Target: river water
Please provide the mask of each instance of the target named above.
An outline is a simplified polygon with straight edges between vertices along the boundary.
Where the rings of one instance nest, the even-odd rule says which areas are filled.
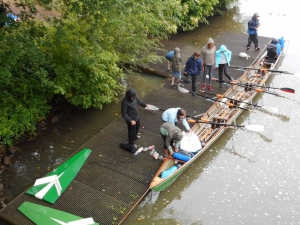
[[[300,104],[299,94],[297,89],[300,85],[300,76],[276,74],[271,84],[275,87],[289,87],[296,90],[295,95],[277,91],[283,98],[266,94],[260,95],[255,99],[261,104],[280,108],[277,115],[262,111],[248,112],[242,113],[237,122],[265,125],[265,130],[262,134],[239,129],[229,129],[188,169],[166,191],[159,193],[152,191],[130,215],[123,224],[164,225],[250,224],[300,224],[300,180],[299,176],[300,166],[299,131],[300,122],[299,118]],[[26,142],[18,146],[20,150],[12,160],[13,164],[2,175],[2,181],[5,187],[4,194],[6,203],[11,200],[25,190],[38,178],[45,174],[121,114],[119,102],[105,106],[102,110],[89,109],[79,111],[71,116],[49,126],[43,133],[32,141]],[[299,33],[297,26],[297,10],[292,0],[281,1],[273,0],[239,0],[222,16],[211,19],[209,25],[202,26],[193,31],[174,36],[172,39],[190,46],[194,49],[201,47],[206,43],[208,37],[214,37],[223,31],[246,32],[247,22],[254,12],[259,12],[262,25],[258,35],[278,38],[282,36],[287,40],[287,46],[284,57],[277,69],[296,73],[300,73],[300,66],[296,60],[300,57]],[[130,75],[127,79],[128,86],[136,88],[141,99],[152,89],[161,84],[163,79],[145,75],[141,77]]]

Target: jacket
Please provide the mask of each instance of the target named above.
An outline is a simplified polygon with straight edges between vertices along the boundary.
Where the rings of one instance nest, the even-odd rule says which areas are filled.
[[[190,75],[199,76],[202,69],[202,62],[200,58],[197,58],[195,61],[194,55],[190,57],[186,63],[185,68],[185,72]]]
[[[178,122],[177,115],[178,110],[182,109],[178,107],[176,108],[171,108],[167,110],[164,111],[162,115],[163,122],[164,121],[170,122],[174,125]],[[182,118],[182,123],[185,127],[188,132],[190,129],[190,127],[185,117],[183,120]]]
[[[139,117],[138,114],[138,110],[137,106],[139,105],[143,107],[146,107],[146,104],[142,101],[138,99],[137,94],[135,90],[131,88],[132,89],[127,90],[126,95],[122,101],[121,104],[121,112],[122,116],[128,124],[130,124],[132,120],[137,121]],[[133,101],[132,99],[133,96]]]
[[[256,14],[254,14],[252,18],[248,21],[248,28],[247,33],[250,34],[257,34],[257,30],[254,28],[257,28],[259,24],[259,19],[256,19]]]
[[[182,136],[183,138],[182,131],[178,127],[169,122],[166,122],[162,124],[160,128],[160,132],[162,136],[166,136],[166,140],[165,140],[164,144],[168,149],[171,154],[173,153],[173,150],[171,145],[170,144],[171,140],[175,140],[176,142],[175,147],[178,148],[181,142]]]
[[[219,50],[217,51],[216,52],[216,66],[217,68],[220,63],[222,56],[223,52],[225,56],[229,67],[230,65],[230,64],[232,52],[228,50],[226,46],[225,45],[221,45]]]
[[[181,71],[181,62],[182,60],[180,56],[179,55],[180,50],[179,48],[175,48],[174,50],[174,54],[172,60],[172,71],[175,72]]]
[[[215,65],[215,59],[216,47],[214,46],[210,49],[209,50],[208,46],[210,43],[214,43],[213,39],[211,38],[209,38],[207,43],[208,44],[204,46],[201,51],[201,57],[203,65]]]

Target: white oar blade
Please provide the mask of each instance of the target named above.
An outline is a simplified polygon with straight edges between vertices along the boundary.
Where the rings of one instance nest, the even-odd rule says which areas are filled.
[[[293,75],[298,78],[300,78],[300,73],[294,73]]]
[[[149,105],[147,105],[149,110],[159,110],[159,108],[153,105],[147,104]]]
[[[262,106],[261,108],[272,113],[276,113],[274,114],[278,113],[278,108],[270,106]]]
[[[178,90],[183,93],[188,93],[190,92],[186,89],[179,86],[178,85]]]
[[[246,129],[259,132],[263,132],[264,130],[264,126],[260,125],[245,125],[245,127]]]

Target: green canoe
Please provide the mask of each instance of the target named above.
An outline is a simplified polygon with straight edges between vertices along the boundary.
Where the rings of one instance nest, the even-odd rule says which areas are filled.
[[[93,222],[95,221],[91,218],[82,218],[78,216],[58,210],[47,207],[29,202],[23,202],[18,209],[27,217],[33,222],[38,225],[99,225],[99,223]]]
[[[91,152],[90,149],[85,148],[75,155],[63,163],[58,167],[51,172],[44,178],[37,179],[34,185],[26,191],[27,194],[35,196],[37,198],[42,199],[48,202],[53,204],[65,190],[73,180],[87,159]]]

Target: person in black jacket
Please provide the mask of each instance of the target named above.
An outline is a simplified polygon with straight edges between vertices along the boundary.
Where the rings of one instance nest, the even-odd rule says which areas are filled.
[[[140,126],[140,121],[138,113],[138,105],[148,108],[147,104],[142,101],[138,99],[136,91],[134,89],[130,88],[131,89],[127,90],[126,95],[122,101],[121,104],[121,113],[127,124],[128,128],[128,138],[129,144],[136,147],[134,143],[135,140],[140,138],[139,134],[138,133]]]

